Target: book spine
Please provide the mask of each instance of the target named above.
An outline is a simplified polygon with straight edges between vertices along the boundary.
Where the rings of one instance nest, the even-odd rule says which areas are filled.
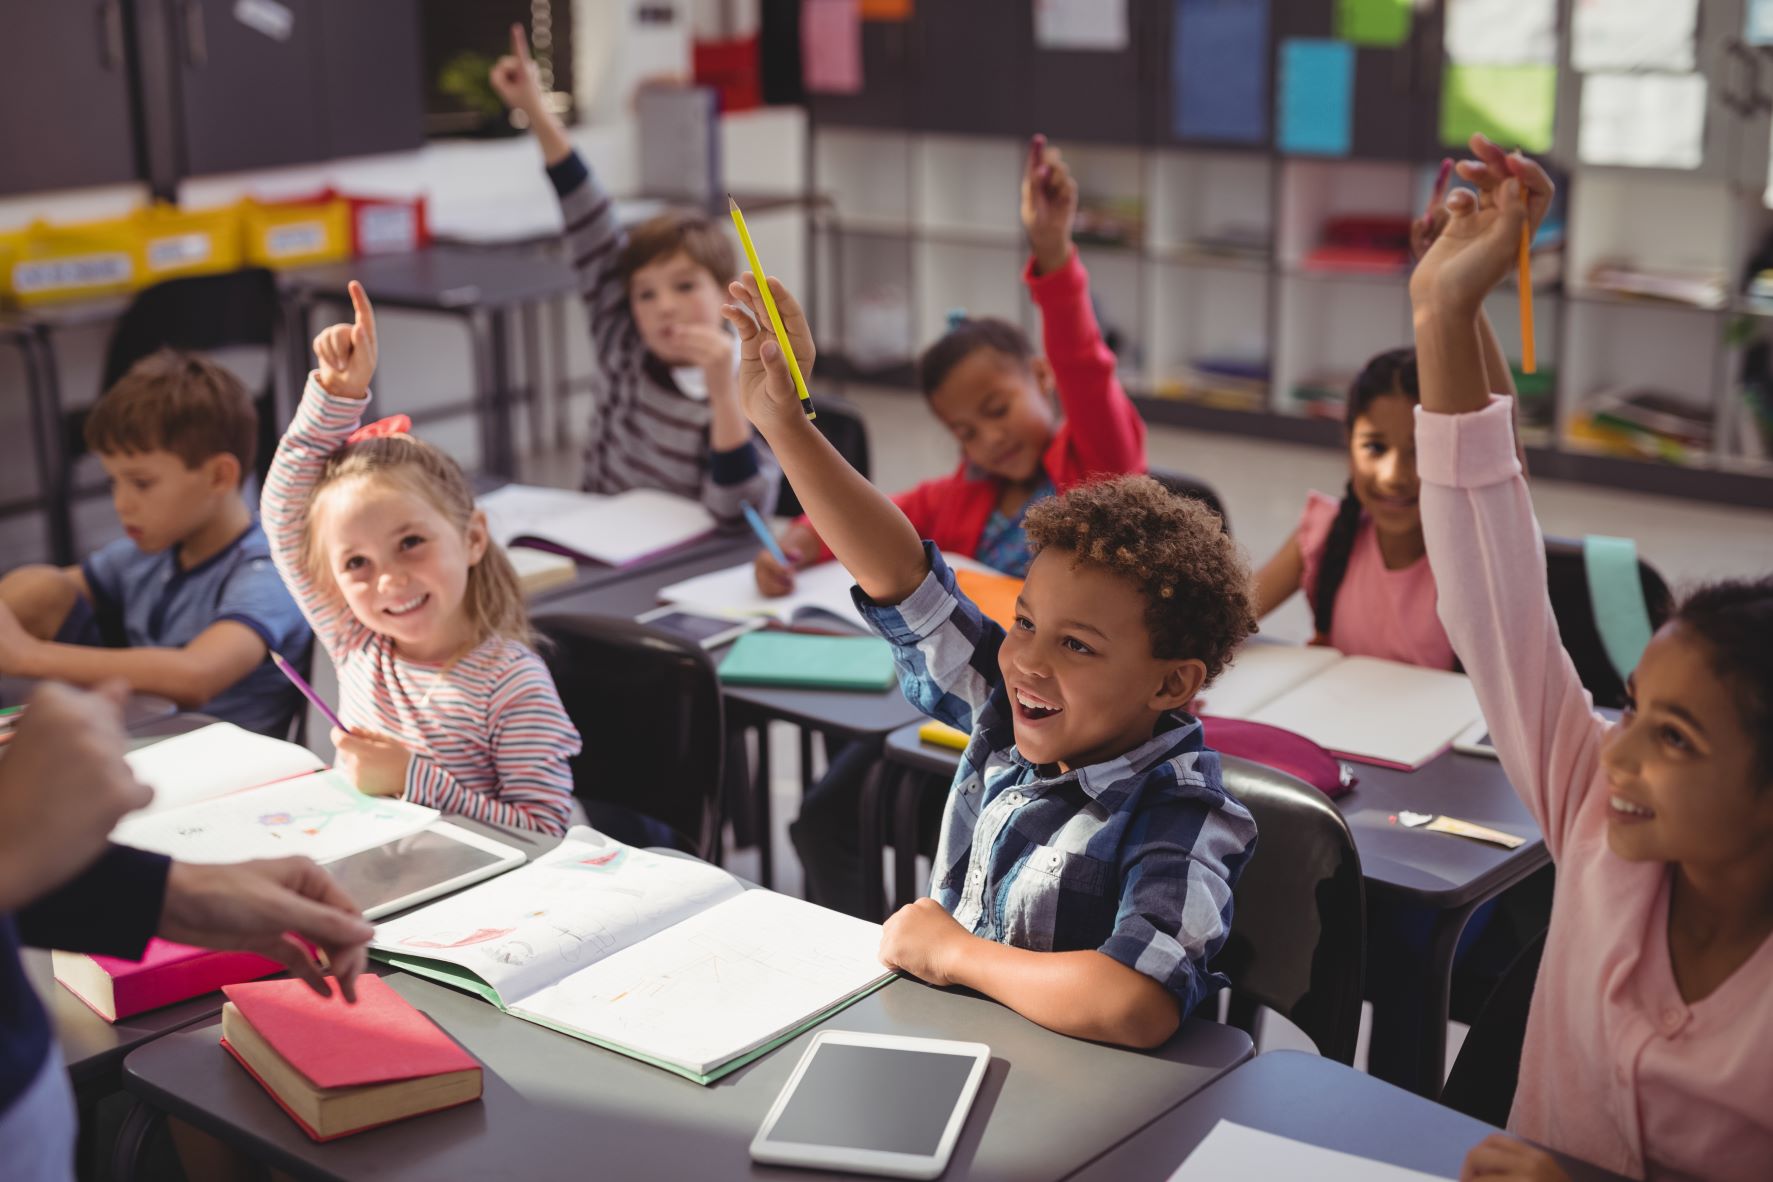
[[[251,953],[233,952],[217,952],[118,976],[112,981],[118,1020],[160,1008],[216,991],[224,986],[257,980],[283,971],[284,966],[275,961]]]

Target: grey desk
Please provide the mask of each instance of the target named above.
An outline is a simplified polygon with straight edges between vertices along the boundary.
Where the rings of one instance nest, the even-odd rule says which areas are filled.
[[[722,693],[731,723],[738,727],[759,729],[758,765],[752,791],[756,829],[767,836],[772,822],[769,796],[770,764],[766,725],[772,721],[784,721],[802,729],[801,764],[804,773],[811,761],[811,736],[814,732],[842,739],[880,737],[921,717],[895,685],[879,692],[850,692],[723,685]],[[543,597],[534,606],[539,611],[572,611],[632,617],[658,605],[658,591],[676,582],[751,561],[758,548],[755,538],[748,533],[734,538],[726,545],[689,555],[675,565],[649,568],[627,579],[613,581],[581,592],[569,592]],[[773,884],[773,844],[766,838],[759,840],[759,877],[765,887]],[[711,653],[717,664],[724,654],[724,649]]]
[[[1430,994],[1426,1000],[1418,1078],[1432,1081],[1435,1095],[1445,1075],[1445,1037],[1454,957],[1461,933],[1474,910],[1551,862],[1537,827],[1496,760],[1447,751],[1413,773],[1357,763],[1354,790],[1337,801],[1355,839],[1367,888],[1407,899],[1436,913],[1427,955]],[[889,775],[875,808],[864,808],[865,826],[873,815],[876,828],[864,830],[864,857],[879,848],[881,811],[894,815],[894,842],[909,840],[916,849],[916,808],[902,799],[927,779],[951,779],[961,753],[921,742],[914,724],[888,735],[885,753],[888,764],[911,774]],[[1528,838],[1514,851],[1462,838],[1405,828],[1389,820],[1400,810],[1443,813]],[[876,873],[864,880],[874,898],[882,888]],[[906,874],[898,879],[899,901],[904,901]],[[894,863],[907,866],[914,860],[899,856]]]
[[[1333,1061],[1298,1052],[1284,1051],[1261,1055],[1234,1070],[1070,1177],[1082,1182],[1163,1182],[1221,1119],[1311,1144],[1449,1178],[1457,1178],[1467,1150],[1497,1129]],[[1573,1182],[1620,1182],[1619,1175],[1558,1155]]]
[[[807,1034],[712,1086],[703,1087],[656,1068],[504,1015],[485,1002],[411,975],[390,973],[387,980],[481,1061],[485,1068],[484,1101],[319,1145],[310,1141],[218,1046],[218,1023],[212,1021],[147,1045],[130,1056],[123,1067],[126,1089],[145,1103],[197,1126],[264,1162],[302,1179],[568,1178],[629,1179],[808,1179],[835,1175],[753,1166],[746,1148],[811,1036]],[[993,1060],[945,1178],[1024,1182],[1060,1178],[1142,1127],[1249,1056],[1250,1041],[1236,1029],[1192,1020],[1158,1053],[1141,1054],[1057,1036],[986,1000],[899,980],[831,1019],[830,1028],[983,1041],[993,1048]]]
[[[126,701],[124,708],[124,726],[133,733],[170,719],[178,713],[177,706],[168,699],[152,694],[132,693]],[[24,703],[39,683],[34,679],[0,675],[0,707],[8,707]]]
[[[511,379],[511,323],[514,316],[578,290],[573,268],[561,259],[530,253],[438,246],[419,252],[362,259],[288,271],[281,278],[289,298],[291,361],[297,391],[307,377],[312,306],[319,301],[348,302],[348,282],[361,280],[376,306],[451,315],[465,322],[474,360],[474,396],[466,407],[437,408],[433,414],[476,413],[481,424],[482,468],[508,478],[516,468],[509,404],[515,396]],[[526,331],[525,398],[539,385],[539,343]]]

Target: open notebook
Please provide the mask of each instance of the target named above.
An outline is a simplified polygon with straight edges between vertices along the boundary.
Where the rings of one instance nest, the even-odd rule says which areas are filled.
[[[478,499],[486,513],[492,538],[504,546],[533,546],[551,548],[580,559],[620,567],[698,540],[715,531],[717,522],[701,503],[658,490],[634,489],[613,496],[512,484],[500,488]]]
[[[706,1085],[761,1055],[890,979],[877,957],[881,927],[767,890],[745,890],[734,877],[705,863],[640,851],[579,826],[553,851],[520,869],[379,926],[371,948],[378,960],[479,995],[509,1014],[636,1058]]]
[[[156,790],[152,804],[121,819],[111,834],[113,841],[199,863],[221,863],[300,854],[324,863],[416,833],[438,820],[438,811],[393,798],[364,796],[304,747],[250,733],[231,724],[217,723],[129,753],[125,758],[138,778]]]
[[[703,614],[734,618],[765,616],[787,623],[814,626],[835,622],[859,631],[868,630],[850,595],[855,580],[839,562],[829,561],[796,572],[794,592],[782,597],[766,597],[758,590],[751,562],[697,576],[665,587],[658,593],[661,601]],[[944,553],[944,558],[953,570],[995,574],[989,568],[969,558]]]
[[[1249,720],[1293,731],[1344,758],[1412,770],[1426,763],[1450,745],[1454,738],[1482,717],[1473,687],[1464,675],[1371,658],[1346,656],[1331,647],[1249,643],[1238,651],[1231,666],[1203,691],[1204,715]]]

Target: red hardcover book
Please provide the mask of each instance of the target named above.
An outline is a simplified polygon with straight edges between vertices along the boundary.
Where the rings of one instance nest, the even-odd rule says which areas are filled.
[[[109,1023],[209,993],[226,986],[253,981],[284,971],[280,963],[251,953],[213,951],[153,938],[139,961],[60,951],[51,952],[55,979]]]
[[[224,1007],[222,1046],[238,1060],[312,1139],[324,1141],[480,1098],[483,1074],[477,1061],[379,978],[365,976],[357,980],[358,1003],[349,1006],[336,996],[322,999],[300,980],[288,979],[231,986],[224,991],[230,1002]]]

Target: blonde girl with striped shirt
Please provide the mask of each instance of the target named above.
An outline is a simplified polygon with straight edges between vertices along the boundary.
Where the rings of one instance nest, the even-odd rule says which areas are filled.
[[[360,283],[350,284],[356,322],[331,326],[314,340],[318,363],[267,477],[261,514],[277,567],[338,671],[345,732],[333,730],[338,768],[366,794],[397,797],[487,823],[560,835],[573,812],[571,760],[581,749],[581,739],[564,711],[549,671],[537,653],[515,571],[489,531],[461,469],[450,457],[391,422],[359,430],[376,361],[374,312]]]

